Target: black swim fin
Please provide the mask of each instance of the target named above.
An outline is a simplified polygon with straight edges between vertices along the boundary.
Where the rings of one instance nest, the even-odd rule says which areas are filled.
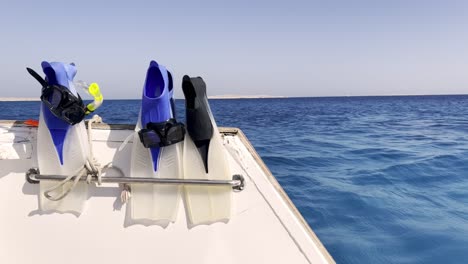
[[[187,131],[197,148],[202,158],[205,168],[206,173],[208,173],[208,154],[210,143],[213,133],[213,129],[207,97],[206,90],[206,85],[201,77],[190,77],[186,75],[183,78],[182,86],[185,98],[186,108],[186,127]]]

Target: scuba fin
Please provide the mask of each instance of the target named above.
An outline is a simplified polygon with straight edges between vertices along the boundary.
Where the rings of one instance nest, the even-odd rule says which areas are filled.
[[[75,65],[56,62],[42,62],[42,68],[47,78],[43,79],[38,74],[28,67],[28,71],[42,86],[40,115],[37,136],[37,156],[38,166],[41,174],[73,176],[83,169],[90,154],[87,136],[83,120],[85,116],[85,107],[73,84],[73,80],[77,71]],[[43,211],[71,212],[80,215],[87,197],[87,183],[76,182],[68,182],[57,188],[58,192],[68,196],[61,199],[55,200],[47,197],[48,191],[57,186],[57,182],[47,181],[40,181],[39,207]],[[67,192],[74,187],[73,192]]]
[[[186,118],[187,134],[185,138],[183,156],[184,178],[189,179],[230,180],[231,176],[227,155],[222,139],[220,135],[212,113],[210,109],[206,92],[206,85],[201,77],[192,78],[186,75],[183,78],[182,86],[185,98],[186,108]],[[212,186],[208,187],[198,186],[185,186],[185,193],[188,216],[191,223],[195,225],[200,224],[208,224],[219,221],[225,221],[229,220],[231,214],[232,190],[229,186]]]
[[[174,117],[175,109],[173,103],[171,84],[172,77],[167,69],[152,60],[147,71],[146,80],[144,85],[140,112],[134,135],[131,158],[130,177],[175,178],[182,178],[182,167],[181,163],[182,151],[182,143],[184,139],[185,131],[183,124],[177,122]],[[130,218],[135,222],[146,224],[157,224],[166,225],[170,222],[175,221],[180,199],[180,186],[174,185],[156,185],[132,184],[132,197],[130,201]]]

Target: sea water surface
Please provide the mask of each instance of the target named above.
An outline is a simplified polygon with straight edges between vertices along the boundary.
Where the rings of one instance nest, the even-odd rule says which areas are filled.
[[[209,100],[219,126],[239,127],[243,130],[272,172],[336,261],[342,263],[468,263],[468,96],[409,96],[405,97],[361,97]],[[139,108],[139,100],[107,100],[97,112],[108,123],[136,123]],[[39,102],[0,102],[0,119],[38,119]],[[177,100],[177,110],[180,120],[184,119],[184,100]]]

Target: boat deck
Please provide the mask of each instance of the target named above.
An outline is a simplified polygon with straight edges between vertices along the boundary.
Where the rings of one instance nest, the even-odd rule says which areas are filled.
[[[220,128],[227,149],[232,173],[244,175],[246,187],[242,192],[234,192],[233,213],[229,222],[195,226],[188,225],[184,206],[180,206],[177,220],[165,227],[154,225],[148,226],[132,223],[126,216],[126,205],[120,201],[121,188],[116,184],[92,185],[89,190],[90,195],[83,213],[78,217],[72,214],[43,214],[38,209],[39,185],[25,182],[25,173],[29,168],[37,166],[35,158],[36,128],[26,126],[20,121],[0,121],[0,239],[0,263],[68,263],[256,263],[335,263],[332,258],[262,161],[241,130],[234,128]],[[133,131],[133,126],[121,125],[94,124],[92,133],[94,154],[102,165],[111,162],[115,165],[128,163],[132,141],[119,150],[122,143]],[[107,176],[114,176],[110,170]]]

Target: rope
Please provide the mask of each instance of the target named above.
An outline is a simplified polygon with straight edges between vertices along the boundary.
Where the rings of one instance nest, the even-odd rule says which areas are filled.
[[[126,184],[123,184],[123,188],[120,196],[121,202],[124,204],[128,202],[130,200],[131,196],[131,190],[130,185]],[[110,162],[103,167],[102,170],[103,171],[110,169],[114,169],[118,171],[122,176],[126,176],[125,175],[121,168],[114,166],[112,162]]]
[[[44,196],[48,199],[52,201],[58,201],[62,199],[68,195],[76,186],[82,176],[86,174],[86,168],[81,168],[78,173],[69,176],[65,179],[56,185],[44,191]],[[66,191],[56,196],[52,196],[51,193],[60,188],[73,179],[74,177],[73,183],[70,187],[66,189]]]
[[[90,170],[92,174],[88,174],[87,180],[85,181],[89,184],[91,182],[92,176],[96,176],[98,181],[98,185],[102,184],[101,174],[101,170],[100,165],[97,160],[94,156],[92,141],[92,123],[102,123],[102,119],[101,117],[97,115],[93,115],[93,117],[89,120],[88,121],[88,144],[90,149],[90,153],[85,165],[89,172]]]
[[[86,176],[86,181],[88,184],[91,183],[92,178],[96,176],[99,186],[102,182],[102,173],[100,165],[97,160],[93,155],[92,136],[92,123],[102,123],[102,118],[95,114],[91,119],[88,120],[88,126],[87,130],[89,150],[89,155],[83,167],[79,169],[76,173],[72,174],[56,185],[44,191],[44,196],[48,199],[54,201],[59,201],[65,197],[75,188],[81,177]],[[50,194],[62,187],[67,183],[72,181],[73,179],[72,185],[70,186],[64,191],[55,196]]]
[[[124,173],[119,167],[113,166],[111,162],[101,168],[101,167],[94,155],[92,141],[92,123],[102,123],[102,119],[99,115],[95,115],[90,119],[88,121],[88,126],[87,130],[89,150],[89,155],[83,167],[54,186],[44,191],[44,196],[48,199],[54,201],[58,201],[62,199],[68,195],[76,186],[81,178],[82,177],[86,176],[86,181],[89,185],[94,177],[98,178],[97,179],[98,185],[102,185],[102,173],[103,171],[111,168],[115,169],[124,177]],[[121,195],[121,201],[125,204],[131,197],[131,193],[130,186],[124,183],[123,188]],[[51,193],[62,187],[67,183],[71,182],[72,180],[72,185],[64,191],[56,196],[51,195]],[[128,142],[133,133],[129,137],[127,137],[122,145],[125,146]]]
[[[123,189],[120,196],[121,202],[124,204],[128,202],[131,198],[131,192],[130,185],[126,184],[124,184],[123,187]]]

